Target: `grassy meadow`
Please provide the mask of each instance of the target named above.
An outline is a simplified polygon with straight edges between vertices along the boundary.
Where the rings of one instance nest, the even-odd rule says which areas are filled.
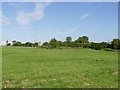
[[[32,48],[12,47],[2,47],[2,87],[5,88],[117,88],[118,86],[118,52],[116,51],[105,51],[101,50],[83,49],[50,49]]]

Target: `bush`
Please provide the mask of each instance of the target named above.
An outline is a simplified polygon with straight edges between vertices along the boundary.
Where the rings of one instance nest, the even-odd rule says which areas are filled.
[[[8,43],[7,46],[11,46],[11,43]]]
[[[59,47],[59,49],[63,49],[63,47]]]
[[[113,51],[113,49],[109,48],[104,48],[105,51]]]

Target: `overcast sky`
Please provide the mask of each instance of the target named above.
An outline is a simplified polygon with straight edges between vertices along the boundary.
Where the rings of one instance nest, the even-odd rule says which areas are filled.
[[[89,37],[89,41],[98,42],[107,41],[105,42],[111,41],[115,38],[119,37],[118,36],[118,9],[117,2],[97,2],[99,3],[89,2],[84,3],[82,2],[58,2],[46,3],[48,2],[42,3],[37,3],[31,2],[33,3],[27,2],[18,2],[14,3],[4,2],[2,6],[2,12],[0,12],[0,17],[2,17],[2,22],[0,19],[0,24],[1,22],[3,23],[2,28],[2,36],[3,41],[9,40],[7,41],[17,40],[22,42],[29,41],[33,41],[31,42],[38,41],[48,41],[54,37],[58,40],[60,40],[64,41],[67,36],[70,36],[75,40],[82,36],[87,36]]]

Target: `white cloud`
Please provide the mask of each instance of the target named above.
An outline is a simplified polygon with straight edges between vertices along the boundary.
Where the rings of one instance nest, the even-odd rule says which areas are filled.
[[[6,17],[7,16],[2,15],[2,12],[0,12],[0,24],[4,24],[2,25],[6,24],[10,24],[10,18]]]
[[[22,25],[28,25],[30,22],[40,20],[44,17],[44,8],[50,4],[51,3],[36,3],[35,6],[35,10],[31,13],[26,12],[22,11],[20,11],[17,13],[18,15],[16,19],[17,22]]]
[[[87,17],[91,14],[88,13],[86,13],[82,15],[81,18],[82,19],[88,18]]]

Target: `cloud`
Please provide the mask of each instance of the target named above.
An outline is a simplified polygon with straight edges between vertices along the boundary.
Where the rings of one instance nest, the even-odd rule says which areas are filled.
[[[88,18],[87,17],[91,14],[88,13],[86,13],[82,15],[81,18],[82,19]]]
[[[10,24],[10,18],[6,17],[7,16],[2,15],[2,12],[0,12],[0,24],[6,25],[4,24]]]
[[[16,19],[17,22],[22,25],[28,25],[30,23],[34,21],[41,20],[44,16],[44,8],[50,4],[51,3],[36,3],[35,6],[35,10],[31,13],[26,12],[22,11],[20,11],[17,13],[18,15]]]

